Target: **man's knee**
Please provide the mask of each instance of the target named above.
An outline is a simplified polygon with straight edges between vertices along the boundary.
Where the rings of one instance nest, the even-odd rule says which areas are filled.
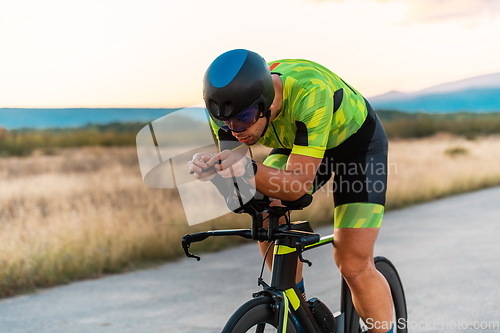
[[[337,265],[343,277],[347,280],[355,280],[359,276],[374,269],[373,258],[370,257],[366,258],[355,257],[347,255],[348,256],[337,255],[336,253],[335,260]]]
[[[373,249],[379,230],[375,228],[349,228],[345,229],[335,229],[335,241],[334,255],[336,263],[344,278],[349,279],[354,279],[366,272],[370,272],[370,270],[375,269],[373,259]]]

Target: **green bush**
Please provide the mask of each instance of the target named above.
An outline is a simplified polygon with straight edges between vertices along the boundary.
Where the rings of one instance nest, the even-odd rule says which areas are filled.
[[[9,156],[28,156],[35,150],[40,150],[44,153],[49,154],[54,154],[57,148],[83,147],[86,146],[131,146],[135,145],[135,139],[137,132],[145,125],[141,123],[113,123],[106,125],[89,125],[80,128],[62,129],[47,129],[41,130],[29,129],[15,130],[3,132],[0,138],[0,156],[4,157]]]
[[[462,147],[454,147],[446,150],[445,150],[444,154],[450,157],[455,158],[453,157],[463,156],[468,154],[468,150],[466,148]]]

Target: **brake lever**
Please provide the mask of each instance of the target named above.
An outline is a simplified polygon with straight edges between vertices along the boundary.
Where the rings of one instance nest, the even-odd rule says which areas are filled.
[[[312,262],[304,258],[303,257],[301,253],[299,253],[299,260],[302,262],[307,264],[309,268],[310,267],[312,266]]]
[[[198,261],[202,260],[200,259],[202,258],[198,256],[189,252],[189,248],[191,244],[191,241],[187,238],[191,235],[185,235],[182,239],[182,245],[185,255],[189,258],[194,258]]]
[[[308,265],[308,267],[310,267],[312,266],[312,262],[304,258],[302,254],[304,249],[303,250],[303,246],[300,247],[302,248],[297,248],[299,260],[304,263]]]

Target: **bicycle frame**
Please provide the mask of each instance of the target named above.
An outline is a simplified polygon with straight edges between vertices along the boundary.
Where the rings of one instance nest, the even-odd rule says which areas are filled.
[[[265,289],[264,293],[271,294],[281,294],[282,303],[279,308],[287,311],[280,311],[280,318],[278,332],[286,332],[286,325],[288,317],[288,309],[287,302],[292,308],[294,313],[305,332],[321,332],[311,311],[308,305],[297,288],[295,282],[295,274],[297,267],[297,262],[298,256],[297,249],[289,246],[291,240],[278,240],[275,245],[271,281],[271,286],[264,285]],[[351,328],[349,323],[345,322],[345,318],[350,318],[353,307],[350,289],[344,279],[341,277],[341,304],[340,311],[335,314],[336,333],[350,332]],[[321,237],[320,241],[306,247],[304,251],[319,247],[328,244],[334,244],[333,238],[333,234]],[[261,295],[258,292],[256,296]]]
[[[279,308],[285,310],[280,312],[280,316],[278,332],[286,332],[286,326],[288,314],[286,310],[286,304],[290,305],[299,323],[306,332],[320,332],[320,328],[316,322],[315,318],[306,301],[302,296],[296,285],[295,278],[299,256],[297,248],[293,246],[293,239],[280,239],[275,242],[271,281],[271,285],[265,289],[269,292],[276,292],[281,293],[284,304]],[[310,246],[309,248],[320,246],[329,243],[325,241],[321,241]]]

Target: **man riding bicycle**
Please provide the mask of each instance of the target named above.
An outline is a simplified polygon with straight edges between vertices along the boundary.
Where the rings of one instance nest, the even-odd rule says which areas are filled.
[[[351,290],[355,308],[365,322],[379,323],[371,332],[387,332],[393,317],[393,308],[390,289],[385,279],[376,269],[373,262],[373,252],[384,212],[387,177],[387,161],[388,145],[385,132],[376,114],[361,94],[325,67],[308,60],[284,59],[267,63],[259,54],[246,50],[239,49],[226,52],[213,61],[204,76],[204,99],[211,118],[212,127],[219,142],[221,152],[215,155],[197,153],[188,166],[198,180],[212,180],[216,172],[223,177],[251,175],[259,192],[275,199],[293,201],[308,193],[314,193],[330,179],[333,172],[335,261],[343,277]],[[241,150],[258,142],[273,149],[263,163],[241,157]],[[303,292],[302,274],[300,268],[295,280]],[[259,244],[262,254],[269,247],[265,242]],[[272,258],[267,259],[270,268]]]

